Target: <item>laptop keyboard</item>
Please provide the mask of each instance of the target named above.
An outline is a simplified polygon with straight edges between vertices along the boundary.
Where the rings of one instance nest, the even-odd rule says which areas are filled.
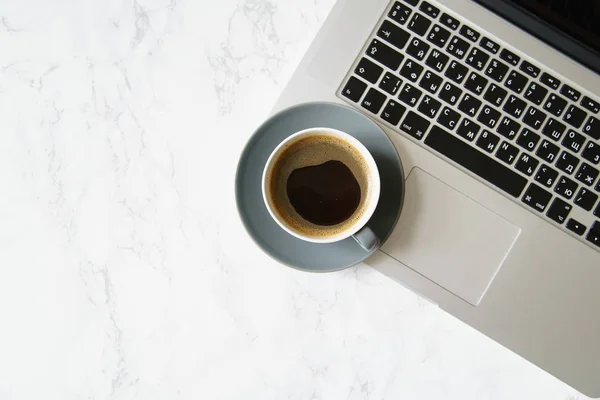
[[[511,47],[502,44],[474,24],[427,1],[413,0],[400,0],[392,2],[340,87],[339,96],[350,104],[369,113],[374,118],[475,175],[507,196],[600,252],[600,100]]]

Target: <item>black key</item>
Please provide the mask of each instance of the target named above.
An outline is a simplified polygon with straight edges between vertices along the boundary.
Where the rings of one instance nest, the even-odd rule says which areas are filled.
[[[545,161],[551,164],[556,159],[559,152],[559,147],[552,143],[544,139],[535,154]]]
[[[505,137],[512,140],[516,136],[518,131],[521,129],[521,125],[515,121],[505,116],[502,121],[497,128],[497,132],[501,134]]]
[[[473,141],[477,135],[480,130],[480,126],[477,124],[465,118],[461,123],[457,130],[457,134],[469,141]]]
[[[554,184],[559,175],[558,172],[553,169],[545,164],[542,164],[537,173],[534,179],[539,182],[546,187],[551,188]]]
[[[392,95],[395,95],[398,91],[402,83],[401,79],[393,74],[388,72],[386,72],[379,85],[379,88],[383,90]]]
[[[377,114],[381,108],[387,97],[382,93],[371,87],[362,101],[360,105],[364,108],[375,114]]]
[[[419,63],[412,59],[408,58],[405,62],[400,71],[400,75],[412,81],[413,83],[417,81],[424,68]]]
[[[581,106],[595,114],[597,114],[600,110],[600,103],[592,99],[585,95],[581,101]]]
[[[447,52],[461,60],[466,54],[470,46],[470,44],[457,36],[454,36],[451,40],[447,48]]]
[[[439,15],[440,11],[438,8],[432,5],[426,1],[423,1],[418,9],[423,12],[429,16],[435,19]]]
[[[367,84],[353,76],[351,76],[344,88],[342,90],[342,95],[346,97],[355,102],[358,102],[362,95],[365,91],[367,87]]]
[[[467,89],[479,95],[483,93],[483,91],[487,84],[488,80],[475,72],[471,72],[471,73],[464,85]]]
[[[478,48],[473,47],[466,59],[466,63],[479,71],[483,70],[486,64],[490,57],[487,53]]]
[[[402,0],[405,2],[413,6],[416,6],[418,4],[419,0]]]
[[[598,165],[600,162],[600,145],[593,142],[594,141],[589,141],[584,150],[582,153],[582,157],[594,164],[594,165]]]
[[[429,28],[431,24],[431,20],[422,15],[418,13],[415,13],[409,23],[408,26],[409,29],[422,37],[426,33]]]
[[[529,151],[533,151],[533,150],[539,141],[540,140],[540,136],[527,128],[523,128],[523,129],[517,139],[516,143],[523,148]]]
[[[456,19],[445,13],[444,12],[440,18],[440,22],[444,25],[453,30],[455,30],[460,26],[460,22]]]
[[[569,106],[563,118],[563,120],[571,125],[576,128],[580,127],[584,121],[587,115],[584,111],[579,108],[575,106]]]
[[[425,115],[430,118],[434,118],[441,106],[441,103],[428,95],[425,95],[418,108],[419,111]]]
[[[399,99],[405,103],[411,106],[415,106],[423,93],[420,90],[409,84],[406,84],[401,91],[399,95]]]
[[[572,206],[559,198],[555,198],[546,215],[553,220],[559,224],[563,224],[566,220],[568,216],[572,209]]]
[[[566,99],[563,98],[552,93],[548,98],[543,108],[548,111],[552,114],[558,117],[560,116],[568,104]]]
[[[460,30],[460,34],[462,35],[473,42],[477,42],[480,36],[480,33],[465,25],[463,25]]]
[[[523,122],[535,129],[540,129],[547,117],[547,115],[541,111],[532,106],[531,105],[523,118]]]
[[[389,68],[394,71],[397,70],[401,63],[404,58],[404,56],[395,50],[383,43],[376,39],[373,39],[371,43],[366,52],[367,55],[378,61]]]
[[[517,66],[520,61],[520,57],[515,54],[507,49],[503,49],[500,54],[500,58],[512,65]]]
[[[446,44],[451,34],[449,31],[439,25],[435,24],[427,36],[427,40],[435,45],[439,47],[444,47]]]
[[[600,193],[600,181],[599,181],[596,186],[595,189],[596,191]]]
[[[381,114],[381,118],[392,125],[397,126],[402,116],[406,112],[406,107],[395,101],[390,99]]]
[[[421,80],[419,84],[420,86],[431,93],[435,93],[440,87],[444,79],[430,71],[426,71]]]
[[[456,126],[461,117],[459,113],[445,106],[437,120],[440,124],[449,129],[453,130]]]
[[[578,101],[581,95],[581,93],[577,90],[573,88],[566,84],[564,84],[561,88],[560,93],[562,94],[573,101]]]
[[[590,116],[587,122],[583,128],[583,132],[593,138],[597,140],[600,140],[600,120],[599,120],[592,116]]]
[[[423,137],[429,126],[430,122],[424,118],[412,111],[409,112],[403,121],[400,125],[400,128],[405,132],[411,136],[419,140]]]
[[[500,49],[500,45],[495,42],[491,40],[486,37],[483,37],[480,42],[480,46],[486,50],[494,54],[497,54]]]
[[[565,125],[552,118],[550,118],[548,122],[542,130],[542,133],[548,137],[556,141],[560,140],[566,129]]]
[[[587,211],[591,211],[597,201],[599,196],[593,193],[589,190],[585,188],[581,188],[576,196],[575,195],[574,202],[575,204]]]
[[[596,221],[592,226],[586,236],[586,240],[596,246],[600,247],[600,222]]]
[[[518,148],[506,142],[503,142],[496,153],[496,157],[510,165],[514,162],[519,152]]]
[[[600,202],[594,211],[594,213],[593,213],[596,217],[600,217]]]
[[[596,179],[600,173],[598,170],[586,163],[583,163],[580,167],[575,176],[577,180],[586,185],[591,187]]]
[[[507,95],[507,91],[496,85],[496,84],[492,83],[488,88],[484,96],[484,99],[498,107],[502,104]]]
[[[452,160],[466,169],[514,197],[519,196],[523,190],[527,182],[525,178],[494,160],[487,155],[479,151],[447,132],[436,126],[434,126],[425,140],[425,144],[429,145],[433,149]]]
[[[513,91],[517,93],[521,93],[527,84],[529,80],[527,77],[513,70],[509,75],[504,85]]]
[[[526,102],[512,95],[508,99],[503,108],[503,110],[518,119],[523,115],[526,106]]]
[[[540,85],[535,82],[531,82],[527,90],[525,91],[524,96],[526,99],[536,104],[537,105],[541,105],[544,99],[548,92],[546,88]]]
[[[501,113],[485,104],[478,116],[477,120],[490,128],[494,128],[498,122],[501,116]]]
[[[459,84],[464,80],[468,72],[468,68],[461,64],[455,61],[452,61],[449,66],[445,73],[446,77]]]
[[[555,90],[557,90],[561,83],[561,81],[549,74],[545,72],[541,74],[540,81],[540,82],[551,88]]]
[[[566,135],[562,142],[562,145],[577,154],[582,147],[585,141],[585,137],[582,135],[572,130],[569,130]]]
[[[531,156],[523,152],[518,159],[516,165],[515,163],[515,168],[528,176],[532,176],[540,162],[532,156]]]
[[[394,5],[388,14],[388,17],[392,19],[396,22],[401,25],[405,24],[409,17],[412,12],[411,8],[397,1],[394,4]]]
[[[440,98],[446,102],[452,105],[456,104],[461,95],[462,95],[463,91],[450,83],[446,82],[443,86],[438,96]]]
[[[474,118],[482,103],[481,101],[467,93],[464,96],[458,107],[460,111],[465,113]]]
[[[497,60],[492,59],[487,68],[485,74],[498,82],[502,81],[506,75],[509,69],[508,65],[505,64]]]
[[[555,192],[568,199],[571,199],[578,187],[577,183],[564,176],[559,179],[559,181],[554,190]]]
[[[429,44],[419,38],[413,37],[411,40],[409,45],[406,50],[406,53],[412,56],[418,60],[421,61],[424,59],[426,54],[430,48]]]
[[[486,130],[484,130],[477,140],[476,145],[481,148],[485,151],[489,153],[493,153],[497,146],[500,140],[500,138],[494,134]]]
[[[449,57],[445,54],[441,53],[438,49],[433,49],[430,54],[425,63],[430,67],[434,69],[438,72],[442,72],[449,60]]]
[[[534,78],[538,78],[537,77],[541,71],[540,68],[537,67],[525,60],[524,59],[520,66],[520,70],[521,70],[527,74]]]
[[[579,222],[571,218],[567,223],[566,228],[578,235],[579,236],[583,235],[587,229],[588,228]]]
[[[569,174],[572,174],[579,163],[579,161],[576,157],[565,151],[563,151],[556,163],[556,167],[565,172]]]
[[[544,212],[552,198],[552,194],[533,183],[529,187],[522,198],[522,202],[539,212]]]
[[[386,20],[382,24],[376,35],[390,43],[399,49],[403,49],[407,42],[410,37],[410,33],[407,32],[401,28],[394,24]]]
[[[363,78],[372,83],[376,83],[383,72],[383,68],[377,65],[371,61],[363,57],[356,68],[354,72]]]

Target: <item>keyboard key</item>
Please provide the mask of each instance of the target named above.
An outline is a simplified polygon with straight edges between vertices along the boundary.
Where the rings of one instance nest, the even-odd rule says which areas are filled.
[[[477,124],[465,118],[461,123],[457,130],[457,134],[465,139],[469,141],[473,141],[477,135],[480,130],[480,126]]]
[[[474,118],[481,106],[482,102],[476,98],[472,96],[467,93],[464,96],[458,107],[460,111],[465,113]]]
[[[485,151],[489,153],[493,153],[497,146],[500,140],[500,138],[494,134],[486,130],[484,130],[477,140],[476,145],[481,148]]]
[[[563,120],[571,125],[576,128],[578,128],[581,126],[587,115],[584,111],[575,106],[569,106]]]
[[[532,176],[540,162],[532,156],[531,156],[523,152],[518,159],[516,165],[515,163],[515,168],[528,176]]]
[[[578,101],[581,95],[581,93],[577,90],[573,88],[566,84],[564,84],[561,88],[560,93],[562,94],[573,101]]]
[[[563,151],[561,155],[558,159],[556,163],[556,167],[565,172],[569,174],[572,174],[579,163],[578,158],[565,151]]]
[[[582,135],[572,130],[569,130],[566,135],[562,142],[562,145],[577,154],[585,142],[585,137]]]
[[[578,187],[577,183],[564,176],[559,179],[559,181],[554,190],[555,192],[568,199],[571,199]]]
[[[595,188],[596,191],[600,193],[600,180],[599,180]]]
[[[416,6],[418,4],[419,0],[402,0],[405,2],[413,6]]]
[[[421,87],[433,94],[439,89],[444,79],[430,71],[426,71],[421,80],[419,84]]]
[[[392,95],[396,95],[402,83],[401,79],[393,74],[388,72],[386,72],[379,85],[379,88]]]
[[[397,1],[394,4],[387,16],[396,22],[401,25],[404,25],[412,12],[411,8]]]
[[[550,118],[548,122],[542,130],[542,133],[546,136],[556,141],[560,140],[566,129],[565,125],[552,118]]]
[[[523,118],[523,122],[531,127],[535,129],[540,129],[548,116],[545,113],[539,110],[532,106],[531,105]]]
[[[512,95],[508,99],[503,108],[503,110],[518,119],[522,116],[526,106],[527,106],[526,102]]]
[[[509,75],[504,85],[508,88],[515,92],[520,94],[526,86],[529,80],[527,77],[513,70]]]
[[[498,82],[502,82],[507,73],[509,69],[508,65],[505,64],[497,60],[492,59],[487,68],[485,74]]]
[[[411,85],[407,83],[401,91],[399,95],[399,99],[403,102],[411,106],[415,106],[423,93],[420,90]]]
[[[406,53],[412,56],[418,60],[421,61],[424,59],[426,54],[430,48],[429,44],[419,38],[413,37],[411,40],[409,45],[406,50]]]
[[[588,186],[592,186],[594,182],[600,173],[597,169],[584,162],[580,167],[575,176],[576,179],[582,183]]]
[[[477,42],[480,36],[480,33],[465,25],[463,25],[460,30],[460,34],[462,35],[473,42]]]
[[[600,221],[599,223],[598,221],[593,224],[588,233],[586,237],[586,240],[596,246],[600,247]]]
[[[402,130],[411,136],[419,140],[425,135],[425,133],[429,127],[430,123],[429,121],[410,110],[409,112],[401,124],[400,127]]]
[[[540,146],[536,152],[537,157],[538,156],[548,163],[552,164],[557,157],[559,152],[559,147],[552,143],[546,140],[543,140]]]
[[[435,24],[427,36],[427,40],[435,45],[439,47],[444,47],[450,37],[451,33],[447,30],[439,25]]]
[[[587,227],[579,222],[571,218],[567,223],[566,227],[571,231],[579,236],[583,235],[587,229]]]
[[[495,42],[491,40],[486,37],[483,37],[480,42],[480,46],[486,50],[494,54],[497,54],[500,49],[500,45]]]
[[[552,194],[533,183],[528,187],[528,188],[522,198],[522,202],[532,208],[539,212],[544,212],[552,198]]]
[[[445,106],[437,120],[440,124],[449,129],[453,130],[456,126],[461,117],[459,113]]]
[[[595,143],[591,141],[589,141],[584,150],[582,153],[582,157],[584,158],[595,165],[598,165],[600,162],[600,145]]]
[[[370,88],[366,95],[361,103],[362,107],[375,114],[377,114],[381,108],[387,97],[382,93],[373,88]]]
[[[483,93],[483,91],[487,84],[488,80],[475,72],[471,72],[471,73],[464,85],[467,89],[479,95]]]
[[[508,92],[500,87],[493,83],[488,87],[488,88],[483,98],[497,107],[501,105],[506,97]]]
[[[592,99],[585,95],[581,101],[581,106],[595,114],[597,114],[600,110],[600,103]]]
[[[490,128],[494,128],[498,122],[501,116],[501,113],[485,104],[478,116],[477,120]]]
[[[545,72],[540,76],[540,82],[549,87],[555,90],[556,90],[560,87],[561,81],[549,74]]]
[[[520,57],[515,54],[507,49],[503,49],[500,54],[500,58],[513,66],[517,66],[520,61]]]
[[[589,190],[585,188],[581,188],[577,194],[574,199],[574,203],[580,207],[587,211],[591,211],[597,201],[599,196],[593,193]]]
[[[348,80],[345,86],[342,90],[342,95],[348,98],[354,102],[358,102],[362,95],[365,91],[368,85],[362,81],[353,76]]]
[[[467,57],[466,62],[467,64],[480,71],[482,71],[490,57],[487,53],[479,49],[480,48],[473,47],[471,51]]]
[[[441,73],[448,62],[450,58],[445,54],[441,53],[438,49],[433,49],[426,61],[426,65],[432,68]]]
[[[408,28],[412,31],[421,36],[425,35],[431,24],[431,20],[422,15],[418,13],[415,13],[409,23]]]
[[[372,83],[376,83],[383,72],[383,68],[377,65],[371,61],[363,57],[356,68],[354,72],[361,77]]]
[[[407,32],[401,28],[394,24],[386,20],[382,24],[376,35],[390,43],[399,49],[403,49],[407,42],[410,37],[410,33]]]
[[[397,70],[401,63],[404,58],[404,56],[395,50],[383,43],[376,39],[373,39],[371,43],[366,52],[367,55],[378,61],[389,68],[394,71]]]
[[[526,150],[532,151],[540,140],[540,136],[527,128],[523,128],[516,142],[517,144]]]
[[[537,77],[541,71],[540,68],[537,67],[525,60],[524,59],[520,66],[520,70],[524,72],[534,78],[538,78]]]
[[[515,121],[505,116],[499,125],[498,124],[497,132],[501,134],[505,137],[512,140],[516,136],[518,131],[521,129],[521,125]]]
[[[425,140],[425,144],[447,157],[471,172],[514,197],[519,196],[523,190],[527,182],[525,178],[476,149],[451,134],[436,126],[434,126]]]
[[[444,75],[458,84],[462,83],[468,72],[468,68],[461,64],[455,61],[452,61],[449,66]]]
[[[446,13],[443,13],[441,17],[440,18],[440,22],[447,27],[453,30],[455,30],[460,26],[460,22]]]
[[[508,164],[511,165],[514,161],[519,153],[518,148],[506,142],[503,142],[496,153],[496,157]]]
[[[551,219],[559,224],[563,224],[568,217],[572,209],[572,206],[559,198],[555,198],[546,215]]]
[[[447,52],[461,60],[465,56],[467,52],[470,47],[470,44],[457,36],[454,36],[451,40],[447,48]]]
[[[545,164],[542,164],[537,173],[534,179],[539,182],[546,187],[551,188],[554,184],[559,175],[558,172],[553,169]]]
[[[541,105],[544,99],[548,92],[546,88],[540,85],[535,82],[531,82],[527,90],[525,91],[524,96],[526,99],[536,104],[537,105]]]
[[[593,213],[596,217],[600,217],[600,202],[594,211],[594,213]]]
[[[461,95],[462,95],[463,91],[450,83],[446,82],[443,86],[438,96],[440,98],[451,105],[455,105]]]
[[[567,106],[567,100],[552,93],[548,98],[544,106],[545,110],[558,117],[559,117]]]
[[[400,75],[412,81],[413,83],[417,81],[424,68],[417,62],[409,58],[405,62],[400,71]]]
[[[399,122],[403,114],[404,114],[407,108],[394,100],[389,100],[387,104],[384,108],[381,114],[381,118],[392,125],[396,126]]]
[[[425,115],[430,118],[434,118],[441,106],[441,103],[428,95],[425,95],[418,108],[419,111]]]
[[[423,1],[418,9],[423,12],[432,18],[436,19],[440,12],[440,10],[426,1]]]
[[[593,138],[597,140],[600,140],[600,120],[599,120],[592,116],[590,116],[588,120],[583,129],[583,132]]]

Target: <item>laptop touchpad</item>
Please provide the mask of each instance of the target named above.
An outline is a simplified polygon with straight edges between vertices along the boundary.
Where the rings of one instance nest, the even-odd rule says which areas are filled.
[[[520,233],[519,228],[431,175],[418,168],[413,168],[406,182],[406,195],[404,207],[397,227],[382,249],[385,253],[473,305],[478,305]]]

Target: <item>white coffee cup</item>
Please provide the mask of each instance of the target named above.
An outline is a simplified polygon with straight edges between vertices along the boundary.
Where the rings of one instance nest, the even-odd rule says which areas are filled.
[[[351,237],[366,251],[370,252],[379,246],[380,240],[367,225],[376,209],[380,194],[380,178],[378,169],[374,159],[366,147],[359,141],[352,136],[336,129],[318,127],[300,131],[288,137],[277,146],[269,157],[265,166],[262,177],[262,194],[267,210],[276,223],[285,231],[301,240],[316,243],[331,243],[341,241]],[[310,236],[292,227],[281,218],[275,210],[272,198],[269,194],[268,179],[273,171],[274,165],[283,151],[296,142],[311,136],[321,136],[324,135],[332,136],[349,144],[361,155],[365,162],[368,170],[368,197],[364,206],[362,215],[350,226],[338,233],[328,236]]]

